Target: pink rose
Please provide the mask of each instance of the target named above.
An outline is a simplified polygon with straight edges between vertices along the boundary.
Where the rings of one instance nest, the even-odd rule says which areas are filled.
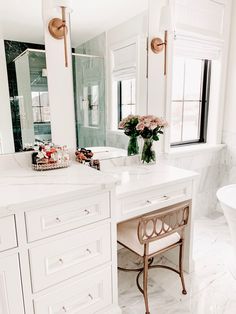
[[[157,127],[157,123],[154,121],[153,120],[150,124],[150,129],[153,130]]]
[[[122,119],[122,121],[120,121],[119,126],[119,128],[123,129],[125,127],[125,123]]]
[[[137,130],[139,131],[143,131],[145,127],[144,123],[143,122],[139,122],[136,127]]]

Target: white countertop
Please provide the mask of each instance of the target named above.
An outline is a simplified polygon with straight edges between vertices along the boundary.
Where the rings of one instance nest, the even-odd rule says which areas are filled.
[[[133,193],[144,192],[149,190],[154,187],[164,187],[170,184],[184,182],[188,180],[190,181],[199,175],[195,172],[186,170],[174,167],[159,163],[155,165],[142,165],[144,164],[136,165],[129,165],[115,166],[106,168],[102,168],[103,173],[109,174],[113,176],[119,183],[116,188],[116,192],[118,197],[122,197],[130,195]]]
[[[89,167],[73,162],[69,168],[42,172],[32,171],[30,164],[30,160],[26,155],[20,154],[16,155],[4,157],[5,161],[0,163],[0,213],[2,216],[4,212],[16,209],[18,207],[29,207],[34,205],[41,201],[54,200],[58,197],[71,197],[88,194],[89,195],[108,188],[116,186],[116,191],[118,198],[124,197],[136,193],[147,191],[154,187],[164,187],[170,184],[183,182],[195,178],[197,173],[159,163],[156,165],[146,165],[140,164],[138,156],[115,158],[101,161],[102,171],[97,171]]]
[[[0,210],[21,205],[28,205],[34,202],[34,205],[37,201],[49,199],[51,197],[59,196],[68,194],[68,196],[75,194],[94,193],[105,188],[114,187],[116,180],[113,176],[104,174],[89,167],[75,162],[68,168],[40,172],[34,171],[30,168],[21,168],[21,167],[10,169],[0,171]]]

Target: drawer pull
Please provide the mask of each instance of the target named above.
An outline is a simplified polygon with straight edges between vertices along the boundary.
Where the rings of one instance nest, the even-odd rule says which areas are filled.
[[[58,217],[56,217],[56,221],[57,223],[61,223],[61,219]]]
[[[91,250],[87,248],[86,251],[86,253],[87,251],[89,255],[93,253],[92,252]]]
[[[86,209],[84,211],[86,215],[89,215],[90,213],[90,211]]]
[[[60,258],[59,261],[60,264],[63,264],[64,262],[62,258]]]
[[[94,299],[92,295],[90,293],[88,296],[92,301]]]
[[[164,200],[168,200],[169,198],[169,196],[165,195],[162,197]]]
[[[64,306],[63,305],[62,310],[65,312],[67,312],[67,308]]]
[[[148,200],[146,200],[147,205],[148,204],[152,204],[152,201]]]

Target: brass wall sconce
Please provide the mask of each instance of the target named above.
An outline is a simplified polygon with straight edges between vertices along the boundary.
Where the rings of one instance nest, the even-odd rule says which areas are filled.
[[[164,39],[164,43],[163,40],[160,38],[153,38],[151,42],[151,48],[154,53],[157,54],[161,53],[163,50],[164,48],[164,75],[166,75],[167,71],[167,45],[168,33],[169,32],[165,31]]]
[[[175,27],[173,21],[174,23],[172,8],[170,5],[166,5],[161,8],[159,26],[159,30],[160,32],[164,32],[164,41],[160,38],[153,38],[151,42],[151,48],[154,53],[157,54],[161,53],[164,48],[164,74],[166,77],[167,71],[167,51],[168,39],[168,35],[172,33]]]
[[[48,25],[48,29],[52,37],[59,40],[62,39],[64,39],[64,45],[65,63],[65,67],[68,67],[68,59],[67,44],[67,40],[68,28],[66,24],[66,7],[64,6],[60,6],[62,14],[62,18],[54,18],[50,20]]]

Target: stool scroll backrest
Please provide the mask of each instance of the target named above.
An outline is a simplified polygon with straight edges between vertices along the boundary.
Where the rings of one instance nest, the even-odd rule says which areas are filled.
[[[187,202],[183,202],[173,206],[167,207],[165,210],[150,214],[140,217],[137,231],[139,240],[141,244],[146,244],[153,241],[160,239],[178,231],[179,232],[183,231],[183,230],[188,223],[189,217],[189,212],[191,204],[191,200]]]

